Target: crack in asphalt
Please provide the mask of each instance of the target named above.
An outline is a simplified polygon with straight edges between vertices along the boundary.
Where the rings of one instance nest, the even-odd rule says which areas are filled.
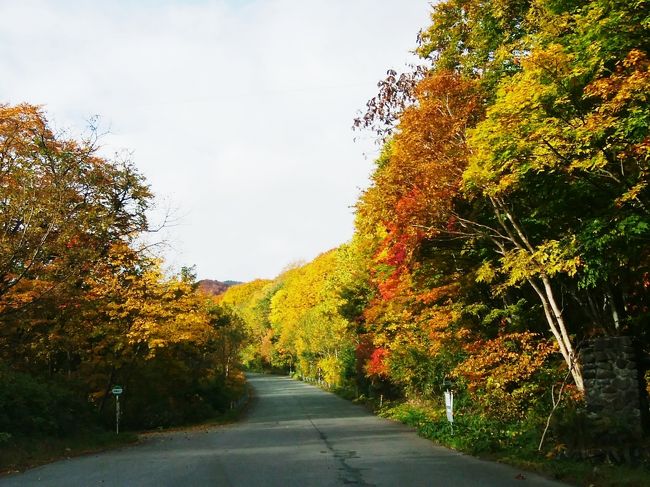
[[[318,428],[311,418],[308,418],[310,423],[324,443],[327,448],[333,455],[341,465],[339,469],[339,479],[346,485],[356,485],[370,487],[375,487],[375,484],[367,483],[363,478],[361,469],[353,467],[347,463],[347,460],[359,457],[356,451],[344,450],[336,449],[323,431]]]
[[[325,433],[315,424],[311,416],[305,407],[302,400],[298,399],[298,403],[309,422],[325,445],[327,449],[339,463],[341,466],[338,473],[339,479],[344,485],[355,485],[367,487],[376,487],[376,485],[371,483],[367,483],[363,478],[361,469],[353,467],[347,463],[348,460],[359,457],[356,451],[344,450],[336,449]],[[327,453],[323,451],[322,453]]]

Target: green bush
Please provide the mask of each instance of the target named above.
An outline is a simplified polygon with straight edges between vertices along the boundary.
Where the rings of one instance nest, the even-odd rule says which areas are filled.
[[[15,436],[39,436],[44,435],[69,436],[88,426],[92,421],[92,413],[89,405],[81,393],[69,384],[65,384],[54,381],[49,381],[2,367],[0,371],[0,431]]]
[[[458,407],[455,412],[453,426],[448,422],[442,403],[431,402],[418,404],[414,403],[402,403],[384,408],[382,415],[402,422],[416,428],[420,435],[461,451],[472,454],[501,452],[510,450],[525,451],[532,451],[536,450],[542,428],[538,419],[533,417],[529,420],[509,423],[501,422],[486,416],[466,405],[461,398],[458,402]]]
[[[133,430],[177,426],[189,423],[194,423],[209,419],[227,411],[233,401],[237,400],[244,390],[240,380],[231,378],[227,380],[220,374],[207,378],[197,377],[188,364],[162,354],[143,363],[131,370],[128,379],[122,382],[125,391],[120,398],[122,417],[121,423],[124,428]],[[102,419],[105,427],[113,427],[115,419],[114,401],[112,397],[103,412]]]

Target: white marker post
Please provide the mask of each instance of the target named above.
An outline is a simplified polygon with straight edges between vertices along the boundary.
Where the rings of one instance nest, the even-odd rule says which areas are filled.
[[[448,389],[444,393],[445,405],[446,411],[446,415],[451,427],[452,435],[453,433],[453,392]]]
[[[116,434],[119,434],[119,430],[120,408],[119,397],[123,392],[123,388],[120,386],[114,386],[111,391],[114,396],[115,396],[116,402]]]

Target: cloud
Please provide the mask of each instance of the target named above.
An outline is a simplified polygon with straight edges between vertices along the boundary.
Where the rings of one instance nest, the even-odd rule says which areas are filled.
[[[101,141],[107,154],[126,147],[156,193],[178,210],[182,221],[166,233],[172,245],[165,257],[175,266],[196,264],[199,277],[246,280],[256,277],[273,277],[291,261],[310,258],[352,237],[352,206],[367,181],[373,164],[363,153],[376,151],[368,140],[355,144],[350,127],[355,114],[376,91],[376,83],[389,67],[401,68],[408,62],[418,29],[427,24],[429,5],[421,0],[366,0],[317,2],[305,0],[84,2],[32,0],[17,2],[0,0],[3,29],[0,35],[0,93],[4,102],[43,103],[55,123],[81,132],[88,118],[97,113],[111,133]]]

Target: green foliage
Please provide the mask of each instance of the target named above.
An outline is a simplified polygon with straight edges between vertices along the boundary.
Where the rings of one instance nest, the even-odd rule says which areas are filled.
[[[503,77],[515,73],[520,69],[518,60],[526,51],[528,44],[524,36],[535,28],[528,14],[532,2],[525,0],[502,0],[487,2],[475,0],[447,0],[436,5],[431,14],[431,25],[421,33],[421,43],[417,52],[421,57],[433,59],[437,68],[457,70],[468,76],[475,76],[480,73],[482,82],[491,87]]]
[[[461,359],[461,355],[458,351],[454,352],[451,346],[443,349],[437,354],[432,356],[425,346],[414,346],[401,347],[393,351],[388,362],[390,379],[402,387],[407,397],[428,397],[441,394],[444,387],[444,383],[451,373],[455,366]]]
[[[453,427],[449,424],[444,411],[444,405],[433,403],[401,403],[386,408],[382,413],[383,416],[395,419],[416,428],[420,435],[458,450],[472,454],[490,453],[518,450],[535,451],[538,440],[538,425],[530,422],[520,423],[506,423],[480,415],[480,410],[464,407],[459,408],[455,413]]]
[[[61,380],[53,382],[35,378],[28,374],[13,371],[3,366],[0,370],[0,429],[3,433],[3,441],[7,441],[13,436],[38,436],[49,435],[65,437],[73,435],[93,424],[94,418],[90,406],[79,393],[78,385],[67,383]]]
[[[232,402],[237,400],[242,391],[238,381],[231,379],[226,380],[221,374],[209,378],[195,376],[196,370],[192,370],[190,363],[183,363],[170,357],[160,357],[156,360],[145,364],[137,368],[125,384],[125,391],[120,398],[124,427],[131,429],[147,429],[177,426],[187,423],[194,423],[213,418],[227,411],[230,407]],[[108,427],[114,424],[114,409],[112,405],[105,411],[104,424]]]

